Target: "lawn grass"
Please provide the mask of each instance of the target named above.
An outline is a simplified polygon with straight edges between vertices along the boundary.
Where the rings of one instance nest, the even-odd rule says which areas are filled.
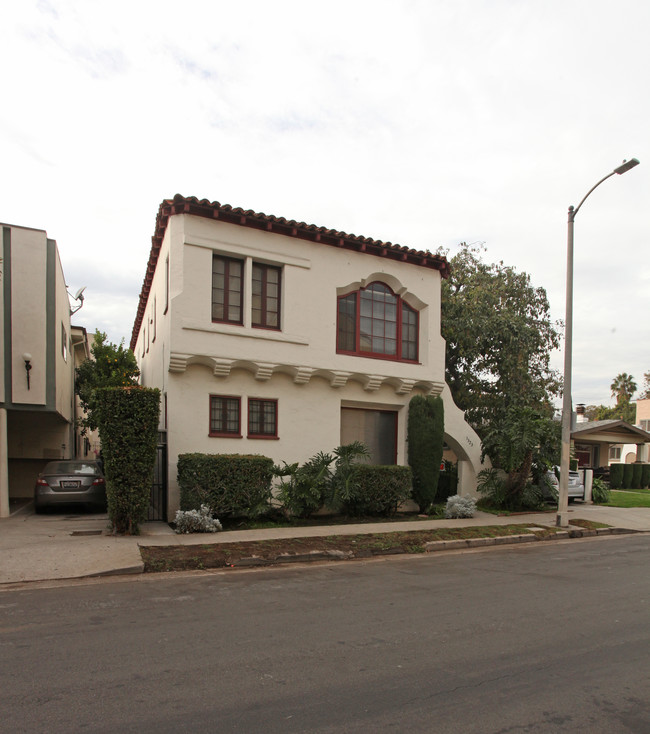
[[[610,493],[610,500],[604,506],[625,508],[644,507],[650,507],[650,490],[612,490]]]

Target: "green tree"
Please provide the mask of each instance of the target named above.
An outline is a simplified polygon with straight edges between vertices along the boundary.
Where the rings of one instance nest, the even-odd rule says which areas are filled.
[[[616,398],[617,405],[626,403],[630,403],[632,397],[637,388],[634,378],[626,373],[621,373],[615,377],[610,387],[612,394],[612,396]]]
[[[553,413],[552,400],[561,393],[561,378],[550,366],[550,355],[559,346],[560,336],[557,323],[552,320],[546,290],[532,285],[530,276],[500,262],[488,264],[481,259],[483,249],[462,244],[458,253],[450,259],[451,277],[442,283],[442,334],[446,341],[446,375],[454,400],[483,441],[483,449],[496,468],[503,468],[508,474],[508,490],[514,494],[520,493],[532,466],[547,463],[558,447],[557,430],[552,421]],[[519,431],[519,446],[516,440]]]
[[[105,333],[96,330],[91,348],[91,358],[84,361],[75,371],[75,392],[79,397],[81,405],[86,414],[81,423],[84,431],[88,429],[93,430],[98,428],[96,417],[92,415],[97,406],[96,399],[96,392],[97,388],[114,387],[125,387],[136,385],[139,372],[135,356],[131,350],[124,348],[124,339],[118,346],[108,341]]]
[[[451,276],[442,283],[441,332],[447,343],[446,354],[447,380],[456,404],[465,411],[467,419],[480,435],[512,406],[531,407],[548,416],[552,415],[551,399],[561,393],[561,383],[558,373],[550,368],[550,355],[559,345],[560,336],[556,323],[551,320],[549,303],[544,289],[531,285],[530,276],[502,263],[486,264],[481,259],[482,249],[462,244],[459,252],[450,259]]]
[[[441,397],[415,395],[409,402],[407,439],[408,447],[408,462],[412,471],[413,498],[422,513],[429,512],[436,497],[443,453],[444,435],[444,406]]]

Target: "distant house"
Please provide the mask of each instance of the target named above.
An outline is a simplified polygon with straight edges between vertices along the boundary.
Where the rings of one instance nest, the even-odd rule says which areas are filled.
[[[572,432],[575,455],[578,460],[579,467],[601,467],[616,463],[648,462],[648,443],[650,443],[650,433],[638,427],[621,420],[600,420],[602,421],[578,422]]]
[[[37,474],[48,460],[71,457],[75,451],[74,407],[74,359],[70,320],[70,305],[56,242],[48,237],[46,231],[0,223],[2,234],[2,296],[0,306],[0,518],[9,515],[10,500],[31,498]]]
[[[459,461],[460,492],[474,492],[480,463],[480,441],[453,403],[444,379],[445,344],[440,333],[440,284],[449,267],[445,258],[385,242],[181,195],[161,203],[131,341],[144,385],[158,387],[162,393],[161,429],[168,446],[169,518],[180,505],[175,466],[179,454],[189,452],[265,454],[278,462],[304,461],[315,454],[358,439],[369,445],[374,463],[407,464],[407,405],[413,394],[442,395],[445,406],[445,441]]]

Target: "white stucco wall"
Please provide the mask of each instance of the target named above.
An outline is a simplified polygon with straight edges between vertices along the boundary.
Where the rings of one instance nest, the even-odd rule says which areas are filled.
[[[189,215],[175,215],[169,219],[135,349],[144,385],[157,387],[167,394],[170,503],[169,516],[177,510],[176,459],[179,454],[189,452],[265,454],[278,462],[304,461],[319,451],[330,451],[340,443],[341,406],[398,411],[397,463],[406,463],[406,417],[408,401],[415,394],[440,394],[444,386],[444,342],[440,334],[440,272],[429,268]],[[417,364],[336,353],[337,297],[375,281],[383,282],[419,313],[419,360]],[[244,325],[211,323],[212,256],[216,253],[245,260]],[[253,261],[282,266],[282,304],[280,332],[250,327],[250,275]],[[209,395],[241,396],[243,438],[209,437]],[[248,397],[278,399],[278,439],[246,439],[246,401]],[[480,444],[447,393],[443,394],[452,446],[462,461],[475,461]],[[475,492],[476,470],[465,471],[463,491]],[[165,315],[165,261],[169,258],[169,309]]]

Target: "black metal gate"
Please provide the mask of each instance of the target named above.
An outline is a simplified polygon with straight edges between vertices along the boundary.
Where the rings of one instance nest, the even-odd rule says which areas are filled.
[[[154,468],[154,477],[151,489],[150,501],[147,518],[148,521],[167,521],[167,454],[166,435],[162,432],[159,437],[159,441]]]

